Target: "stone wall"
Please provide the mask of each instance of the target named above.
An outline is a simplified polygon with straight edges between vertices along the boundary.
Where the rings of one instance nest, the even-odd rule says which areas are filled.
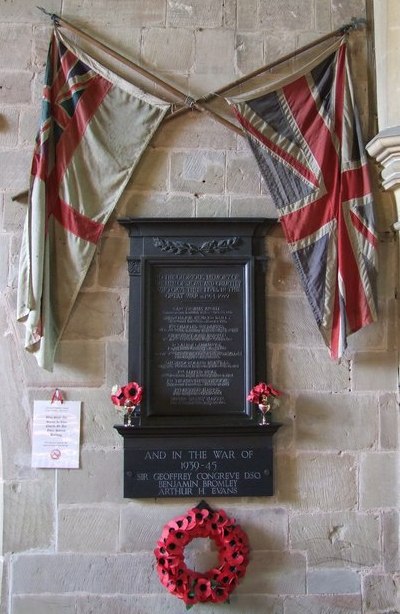
[[[9,614],[139,614],[183,612],[183,605],[163,589],[154,572],[152,549],[164,522],[198,501],[183,500],[131,501],[122,499],[122,441],[112,427],[118,419],[109,399],[111,385],[127,380],[127,237],[116,221],[118,216],[274,216],[273,205],[244,139],[195,111],[163,125],[147,150],[106,231],[59,348],[54,374],[39,369],[22,347],[23,327],[15,322],[18,255],[27,198],[11,199],[27,187],[51,21],[38,11],[33,0],[0,0],[0,304],[0,364],[3,519],[3,575],[1,612]],[[224,507],[247,530],[253,547],[247,576],[232,597],[230,606],[195,606],[198,613],[225,610],[235,614],[400,613],[399,502],[400,485],[397,388],[398,342],[397,319],[398,249],[390,227],[394,215],[392,201],[377,192],[377,211],[380,235],[379,322],[353,336],[345,359],[338,365],[331,361],[318,333],[278,228],[267,243],[271,259],[267,286],[268,380],[285,392],[277,417],[285,424],[276,437],[276,494],[269,498],[212,499],[213,507]],[[146,0],[48,0],[45,8],[63,16],[194,96],[207,93],[367,12],[363,0],[281,0]],[[83,400],[81,466],[80,470],[35,470],[30,467],[30,440],[33,399],[47,399],[58,385],[69,400]],[[374,107],[365,31],[351,35],[352,65],[366,140]]]

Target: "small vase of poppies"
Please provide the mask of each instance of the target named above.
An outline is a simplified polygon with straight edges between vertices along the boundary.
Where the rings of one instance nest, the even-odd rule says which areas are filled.
[[[111,399],[115,407],[119,410],[124,412],[124,426],[140,426],[140,410],[139,406],[142,400],[143,394],[143,388],[137,383],[132,381],[123,386],[114,385],[112,389]]]
[[[282,393],[271,385],[261,382],[251,389],[247,397],[247,400],[257,405],[261,415],[261,419],[259,423],[262,426],[270,425],[272,421],[272,408],[276,403],[277,398]]]

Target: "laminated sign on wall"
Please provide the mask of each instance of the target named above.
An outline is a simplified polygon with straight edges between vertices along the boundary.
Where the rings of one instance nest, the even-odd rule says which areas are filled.
[[[41,468],[79,468],[80,417],[81,401],[66,401],[60,400],[52,401],[36,400],[34,404],[32,443],[32,467]]]

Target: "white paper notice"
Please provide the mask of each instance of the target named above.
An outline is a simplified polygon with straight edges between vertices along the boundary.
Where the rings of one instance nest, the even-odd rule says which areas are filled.
[[[43,468],[79,468],[80,419],[81,407],[81,401],[53,401],[34,401],[33,429],[32,434],[32,467]]]

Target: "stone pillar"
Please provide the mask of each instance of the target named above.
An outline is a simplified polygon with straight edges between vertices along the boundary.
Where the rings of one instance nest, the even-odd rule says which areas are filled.
[[[379,133],[366,145],[369,153],[381,167],[381,188],[392,191],[396,202],[397,220],[394,224],[394,230],[400,230],[400,89],[400,35],[400,2],[396,0],[374,0],[374,17],[375,39],[377,99],[378,121]]]

